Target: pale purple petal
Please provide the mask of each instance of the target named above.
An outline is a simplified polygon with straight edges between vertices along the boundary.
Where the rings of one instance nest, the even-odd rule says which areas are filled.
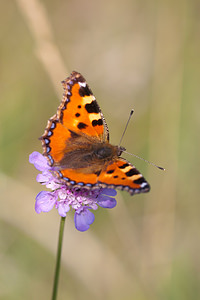
[[[93,213],[88,210],[89,209],[85,209],[81,212],[79,213],[75,212],[74,219],[76,229],[83,232],[84,231],[88,230],[90,226],[94,221],[95,218]]]
[[[36,178],[36,181],[42,184],[45,184],[51,180],[52,176],[50,173],[51,172],[45,172],[38,174]]]
[[[44,171],[49,169],[51,168],[48,164],[48,162],[46,158],[40,153],[36,151],[35,151],[29,155],[29,162],[33,164],[34,164],[35,168],[40,171]]]
[[[68,189],[67,191],[66,188],[64,189],[65,188],[58,190],[58,195],[61,200],[65,200],[67,197],[67,196],[71,194]]]
[[[66,213],[70,210],[70,207],[68,203],[65,202],[67,201],[57,201],[56,206],[56,207],[58,210],[59,215],[63,217],[66,217]]]
[[[117,195],[117,191],[114,189],[108,188],[106,188],[102,190],[101,193],[102,194],[104,194],[110,196],[116,196]]]
[[[98,205],[95,203],[91,203],[89,204],[91,209],[96,210],[98,209]]]
[[[56,202],[57,198],[58,198],[56,193],[44,191],[42,191],[36,196],[35,211],[38,213],[45,212],[49,212],[54,206]]]
[[[104,208],[113,208],[115,207],[117,203],[116,199],[108,196],[104,195],[101,194],[98,198],[98,205]]]
[[[54,180],[50,181],[51,182],[46,183],[46,187],[52,190],[56,190],[56,189],[60,188],[60,184],[56,182],[55,178]]]

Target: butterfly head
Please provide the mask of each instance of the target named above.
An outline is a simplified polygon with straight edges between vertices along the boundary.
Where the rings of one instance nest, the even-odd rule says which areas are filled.
[[[109,160],[114,158],[115,157],[119,157],[122,153],[122,152],[126,150],[124,147],[118,146],[114,146],[110,144],[106,143],[104,144],[100,144],[95,146],[94,153],[97,159],[102,160]]]
[[[125,150],[126,152],[126,148],[125,148],[121,146],[117,146],[118,150],[117,155],[120,156],[121,156],[121,155]]]

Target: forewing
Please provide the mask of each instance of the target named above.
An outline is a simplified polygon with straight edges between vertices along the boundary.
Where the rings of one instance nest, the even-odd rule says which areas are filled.
[[[93,138],[94,143],[96,138],[99,141],[108,141],[109,137],[109,134],[107,125],[95,98],[85,80],[81,74],[76,72],[72,72],[71,76],[62,82],[64,87],[64,93],[62,101],[57,111],[57,114],[50,118],[44,133],[41,138],[43,149],[43,154],[49,159],[50,165],[58,165],[64,157],[66,152],[70,150],[70,146],[75,138],[78,136],[82,136],[83,140],[87,138]]]
[[[75,132],[79,133],[83,133],[90,136],[98,137],[102,141],[109,141],[109,136],[108,127],[98,104],[91,90],[85,80],[83,76],[79,73],[74,71],[67,79],[62,82],[64,89],[64,93],[62,101],[58,109],[57,113],[57,117],[60,123],[66,128]]]

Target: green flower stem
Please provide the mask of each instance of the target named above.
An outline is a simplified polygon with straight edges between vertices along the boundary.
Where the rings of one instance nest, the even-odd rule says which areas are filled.
[[[64,227],[65,221],[65,217],[61,217],[60,226],[59,236],[58,243],[57,253],[56,266],[55,270],[54,283],[52,296],[52,300],[56,300],[57,296],[58,285],[60,269],[61,255],[62,246],[63,238]]]

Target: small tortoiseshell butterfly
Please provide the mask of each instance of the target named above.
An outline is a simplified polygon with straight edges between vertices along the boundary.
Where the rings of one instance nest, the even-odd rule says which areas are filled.
[[[120,157],[125,148],[118,146],[114,146],[109,143],[109,134],[108,127],[102,113],[92,92],[81,74],[74,71],[67,79],[62,82],[64,89],[64,93],[62,101],[55,115],[49,119],[47,126],[44,133],[41,138],[44,154],[48,160],[50,165],[54,168],[56,176],[70,186],[83,187],[91,189],[102,187],[116,188],[122,190],[126,190],[132,195],[136,193],[148,192],[151,188],[142,175],[132,164]]]

